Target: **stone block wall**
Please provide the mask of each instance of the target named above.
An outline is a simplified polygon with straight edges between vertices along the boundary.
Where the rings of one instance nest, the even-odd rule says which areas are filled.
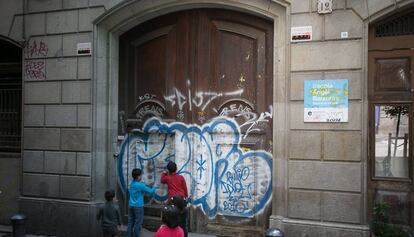
[[[363,109],[365,84],[364,79],[364,21],[345,0],[334,0],[333,12],[329,14],[317,14],[317,0],[304,1],[300,0],[292,0],[291,26],[312,26],[313,34],[311,42],[305,42],[291,43],[290,110],[290,120],[288,150],[288,170],[287,217],[291,222],[285,226],[288,236],[295,236],[299,233],[304,233],[308,236],[339,236],[340,231],[333,231],[331,227],[346,225],[364,225],[365,171],[365,162],[363,142],[363,134],[364,122]],[[349,79],[349,120],[345,123],[305,123],[303,113],[304,108],[303,93],[304,80],[321,80],[323,79]],[[362,236],[362,231],[352,231],[345,236]],[[341,38],[341,32],[348,32],[348,38]],[[313,225],[312,229],[307,225]]]
[[[0,0],[1,10],[0,35],[21,44],[23,49],[23,120],[22,143],[23,149],[21,165],[8,163],[8,167],[14,164],[15,182],[21,183],[19,205],[20,212],[28,215],[28,228],[30,233],[51,234],[62,236],[92,236],[94,230],[89,227],[95,217],[94,213],[96,200],[102,200],[104,197],[95,198],[93,188],[92,128],[93,119],[92,110],[93,101],[92,55],[81,56],[77,55],[77,43],[92,42],[93,20],[122,0],[18,0],[14,1]],[[68,218],[72,221],[63,221],[58,218]],[[73,228],[83,231],[74,233]],[[101,162],[106,162],[103,157]]]
[[[366,30],[370,19],[408,4],[413,4],[414,0],[333,0],[333,13],[318,15],[316,7],[317,0],[287,0],[282,2],[288,6],[287,27],[302,26],[313,26],[313,41],[288,44],[288,50],[277,48],[275,53],[286,53],[288,58],[287,99],[286,107],[288,121],[286,127],[273,129],[277,131],[287,131],[286,163],[283,177],[275,175],[286,187],[284,199],[273,200],[273,206],[286,206],[286,212],[272,214],[284,217],[283,226],[287,236],[367,236],[366,209],[366,122]],[[100,44],[91,46],[102,48],[96,58],[97,68],[93,69],[92,56],[78,56],[76,52],[77,43],[93,42],[93,28],[92,21],[123,0],[0,0],[0,35],[24,44],[23,67],[23,157],[21,170],[14,181],[21,183],[20,209],[30,217],[29,232],[54,234],[62,236],[70,236],[74,226],[80,231],[75,236],[93,236],[95,201],[104,198],[95,196],[97,187],[93,182],[98,179],[105,179],[107,153],[99,148],[92,154],[94,136],[101,134],[99,130],[93,130],[93,106],[106,106],[111,101],[102,99],[102,95],[94,95],[94,78],[106,77],[105,70],[96,70],[107,66],[102,58],[108,52],[109,42],[101,39]],[[349,123],[303,123],[303,88],[304,80],[349,79]],[[138,0],[144,5],[164,5],[163,1]],[[117,55],[111,55],[111,70],[118,62]],[[103,120],[111,118],[105,109],[98,117]],[[125,8],[117,12],[121,14],[139,10]],[[19,170],[19,164],[6,164],[15,170]],[[348,38],[341,38],[341,32],[348,32]],[[253,1],[259,4],[270,4],[266,1]],[[70,222],[65,222],[61,217],[69,217]],[[97,83],[98,89],[107,86]],[[237,1],[224,1],[235,5]],[[108,22],[109,27],[116,23]],[[187,1],[192,3],[205,1]]]

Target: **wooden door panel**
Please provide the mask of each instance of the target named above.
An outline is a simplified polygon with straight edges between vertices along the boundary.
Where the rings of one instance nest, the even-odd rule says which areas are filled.
[[[130,127],[140,129],[142,133],[130,132],[127,141],[123,142],[119,169],[125,186],[126,174],[132,166],[141,166],[146,174],[143,181],[158,182],[157,176],[166,160],[175,160],[179,167],[179,171],[186,177],[193,202],[198,209],[189,213],[193,222],[191,226],[194,231],[208,232],[211,225],[232,224],[241,220],[258,229],[266,226],[270,211],[272,159],[272,95],[273,81],[272,49],[273,25],[266,20],[236,12],[210,9],[201,9],[175,13],[144,23],[122,37],[122,42],[129,43],[134,51],[134,57],[128,56],[127,68],[121,75],[129,75],[125,71],[133,72],[127,83],[121,83],[120,90],[128,90],[128,106],[119,104],[120,108],[127,110]],[[155,200],[162,201],[165,193],[165,187],[161,185]],[[152,116],[157,116],[158,120],[147,120]],[[124,50],[124,55],[128,55],[128,50]]]
[[[413,184],[414,178],[413,174],[414,166],[412,146],[413,148],[414,88],[414,51],[410,48],[414,47],[414,35],[394,36],[375,36],[375,30],[383,24],[388,24],[389,19],[371,26],[369,33],[368,72],[369,123],[369,136],[368,197],[368,219],[372,221],[374,204],[387,203],[390,207],[390,219],[394,223],[414,226],[414,188]],[[386,112],[390,106],[394,108],[403,107],[409,110],[402,113],[392,112]],[[396,30],[401,28],[394,27],[388,29]],[[401,123],[403,117],[406,124]],[[399,147],[399,153],[395,147]],[[405,127],[402,132],[401,126]]]
[[[413,77],[414,61],[414,52],[411,50],[395,50],[393,51],[374,51],[369,53],[369,96],[370,100],[403,101],[410,101],[413,99],[414,85]]]
[[[375,87],[376,91],[404,91],[409,92],[411,88],[410,75],[410,58],[386,58],[382,59],[376,59],[376,78]]]

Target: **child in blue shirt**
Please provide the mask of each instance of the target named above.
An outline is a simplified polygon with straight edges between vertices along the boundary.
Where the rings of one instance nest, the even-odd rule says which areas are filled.
[[[141,182],[142,174],[142,170],[140,169],[136,168],[132,170],[132,176],[133,180],[130,185],[129,190],[129,201],[128,218],[128,222],[127,237],[140,237],[140,234],[143,222],[144,210],[144,193],[153,194],[155,193],[156,188],[152,186],[152,188]]]

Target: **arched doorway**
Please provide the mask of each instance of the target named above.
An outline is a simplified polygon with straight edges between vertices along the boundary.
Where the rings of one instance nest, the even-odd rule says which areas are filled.
[[[414,226],[414,162],[412,149],[413,145],[414,75],[413,71],[414,63],[414,7],[393,14],[370,25],[368,47],[368,64],[369,128],[368,201],[369,218],[372,221],[374,215],[373,208],[382,204],[389,205],[391,223]]]
[[[130,170],[137,166],[144,170],[144,181],[148,183],[155,182],[160,188],[153,203],[147,206],[153,209],[166,199],[165,187],[159,184],[159,176],[168,160],[174,160],[187,181],[193,208],[190,214],[190,227],[192,231],[213,233],[218,231],[239,236],[262,236],[263,230],[268,224],[272,191],[272,168],[273,64],[273,22],[251,15],[234,11],[214,9],[198,9],[178,12],[162,16],[140,24],[120,37],[120,51],[119,104],[119,135],[125,135],[118,162],[118,172],[121,188],[124,192],[130,180]],[[238,227],[239,233],[235,233],[234,226]]]
[[[18,211],[18,206],[17,199],[20,193],[21,156],[21,109],[22,87],[22,49],[9,41],[0,38],[0,69],[0,202],[2,205],[0,215],[0,224],[10,225],[10,217]]]

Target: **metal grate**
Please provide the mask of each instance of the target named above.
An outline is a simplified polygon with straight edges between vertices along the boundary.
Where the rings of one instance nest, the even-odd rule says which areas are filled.
[[[21,64],[12,64],[8,63],[6,64],[2,63],[0,66],[0,153],[15,153],[20,152],[21,142],[21,99],[22,95],[21,82],[22,79],[21,74]],[[18,70],[12,70],[14,69],[20,69]]]
[[[382,37],[395,36],[410,35],[414,34],[414,12],[410,12],[403,15],[386,21],[376,26],[375,31],[375,37]]]

